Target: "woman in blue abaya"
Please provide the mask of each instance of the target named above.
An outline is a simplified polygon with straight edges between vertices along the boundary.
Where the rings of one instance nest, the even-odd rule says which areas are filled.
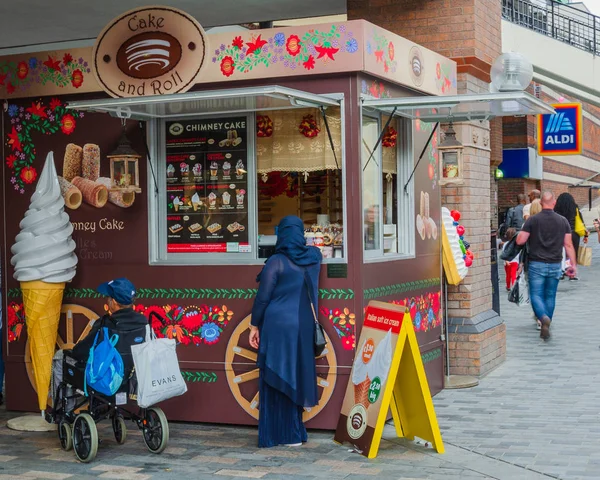
[[[258,365],[260,370],[259,391],[259,447],[270,447],[280,445],[298,446],[307,441],[307,433],[302,420],[302,415],[305,407],[314,407],[318,402],[314,348],[314,318],[310,302],[311,298],[317,313],[318,279],[322,257],[319,248],[306,245],[303,220],[295,216],[288,216],[282,219],[278,227],[278,235],[275,254],[267,260],[266,264],[257,278],[260,284],[252,312],[250,344],[258,350]]]

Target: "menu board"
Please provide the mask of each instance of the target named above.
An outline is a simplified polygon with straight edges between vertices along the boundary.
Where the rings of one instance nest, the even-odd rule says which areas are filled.
[[[245,116],[230,118],[194,119],[166,122],[167,249],[168,253],[250,253],[248,230],[248,183],[247,120]]]

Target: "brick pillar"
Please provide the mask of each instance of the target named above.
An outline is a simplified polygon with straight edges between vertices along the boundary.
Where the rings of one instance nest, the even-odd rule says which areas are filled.
[[[455,125],[457,137],[464,145],[464,184],[442,187],[442,205],[462,211],[462,223],[466,229],[465,237],[470,243],[475,259],[469,274],[460,286],[448,288],[450,371],[455,374],[481,375],[487,373],[505,359],[505,327],[502,319],[492,310],[491,257],[490,235],[496,216],[493,212],[497,210],[495,180],[491,177],[502,156],[502,121],[488,122],[471,122]],[[365,19],[380,26],[455,60],[458,65],[458,93],[463,94],[489,92],[489,74],[492,62],[501,52],[501,1],[491,0],[348,0],[348,19]]]

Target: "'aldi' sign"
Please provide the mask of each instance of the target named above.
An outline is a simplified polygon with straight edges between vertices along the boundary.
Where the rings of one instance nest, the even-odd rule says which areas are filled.
[[[556,112],[555,114],[538,115],[538,151],[540,155],[569,155],[580,154],[582,151],[582,109],[581,104],[574,103],[552,105]]]

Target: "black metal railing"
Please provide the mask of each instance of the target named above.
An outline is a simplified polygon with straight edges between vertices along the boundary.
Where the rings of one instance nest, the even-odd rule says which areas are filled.
[[[502,0],[502,14],[504,19],[511,22],[548,36],[578,48],[589,52],[595,55],[600,54],[600,17],[579,9],[567,4],[552,0]]]

